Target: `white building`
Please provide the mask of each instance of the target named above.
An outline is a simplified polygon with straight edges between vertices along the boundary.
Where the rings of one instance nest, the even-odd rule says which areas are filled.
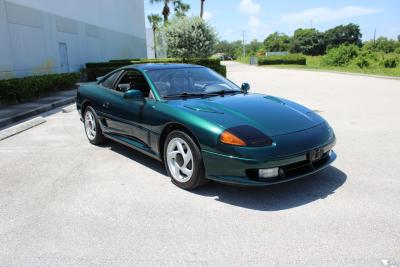
[[[108,61],[112,59],[147,58],[146,36],[144,10],[144,0],[0,0],[0,79],[50,73],[54,73],[78,71],[88,62]]]
[[[147,28],[146,31],[147,51],[147,57],[151,59],[155,59],[154,41],[154,37],[152,28]],[[165,41],[165,37],[164,39],[163,36],[158,33],[157,34],[157,48],[156,46],[157,52],[157,58],[166,58],[167,56],[167,46]]]
[[[146,33],[147,51],[147,56],[149,59],[153,59],[155,58],[154,41],[154,37],[152,28],[148,28],[146,29]]]

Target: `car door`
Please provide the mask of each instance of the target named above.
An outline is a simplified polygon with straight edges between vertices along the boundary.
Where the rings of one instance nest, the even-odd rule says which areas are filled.
[[[107,116],[106,123],[111,133],[117,135],[121,138],[127,138],[138,142],[148,147],[150,141],[149,138],[150,127],[149,119],[153,110],[154,98],[151,93],[146,91],[147,89],[150,91],[148,84],[140,84],[141,88],[127,88],[126,85],[135,86],[129,79],[126,79],[127,75],[134,74],[138,77],[142,77],[142,75],[139,71],[132,69],[127,69],[122,73],[113,86],[112,90],[109,90],[109,95],[107,98],[107,103],[105,103]],[[144,90],[144,99],[128,99],[124,98],[124,92],[129,89]],[[139,87],[139,82],[136,82],[136,86]],[[140,82],[145,82],[144,78]]]
[[[92,92],[90,101],[94,106],[97,114],[102,125],[104,129],[102,130],[106,133],[111,132],[114,130],[108,127],[108,123],[111,118],[109,107],[110,99],[114,97],[113,89],[116,82],[123,71],[119,70],[111,73],[104,77],[97,83],[96,90]]]

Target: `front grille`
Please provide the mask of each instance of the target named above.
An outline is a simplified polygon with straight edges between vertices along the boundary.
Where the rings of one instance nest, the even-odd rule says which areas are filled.
[[[323,154],[322,158],[316,161],[312,162],[309,160],[307,160],[286,165],[280,167],[279,177],[269,178],[264,178],[258,177],[258,169],[250,169],[246,170],[246,175],[251,179],[256,181],[265,182],[275,182],[281,180],[289,179],[293,177],[306,174],[315,170],[326,164],[329,160],[329,151]]]

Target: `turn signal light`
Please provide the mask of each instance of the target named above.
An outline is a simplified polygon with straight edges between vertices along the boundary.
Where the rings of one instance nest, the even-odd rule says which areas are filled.
[[[224,131],[220,136],[220,142],[226,144],[240,146],[246,146],[246,144],[243,140],[231,133],[227,131]]]

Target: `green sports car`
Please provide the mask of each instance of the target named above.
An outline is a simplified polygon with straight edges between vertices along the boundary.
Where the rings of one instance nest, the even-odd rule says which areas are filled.
[[[89,142],[96,145],[110,139],[121,143],[138,150],[164,163],[167,171],[173,183],[184,189],[193,189],[210,180],[231,184],[261,186],[292,180],[314,173],[326,167],[335,160],[336,155],[332,150],[335,143],[335,136],[333,130],[323,118],[303,106],[288,100],[272,96],[248,92],[250,86],[246,82],[239,87],[210,69],[201,66],[184,64],[143,64],[123,67],[97,79],[96,82],[81,85],[77,92],[77,108],[84,123],[85,132]]]

